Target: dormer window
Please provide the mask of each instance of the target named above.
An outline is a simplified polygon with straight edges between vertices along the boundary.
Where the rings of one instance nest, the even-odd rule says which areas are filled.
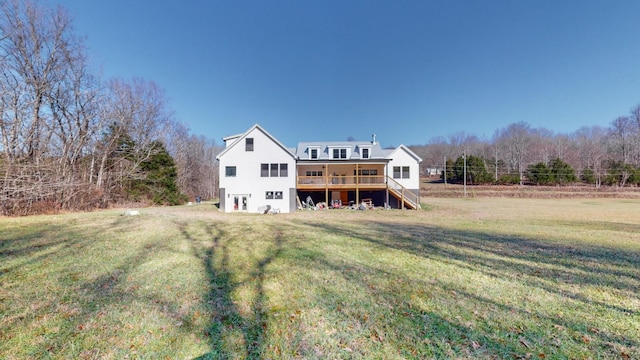
[[[363,148],[361,154],[363,159],[369,159],[370,157],[370,149],[368,148]]]
[[[332,158],[335,159],[348,159],[347,148],[333,148],[332,151]]]
[[[307,149],[308,156],[310,160],[315,160],[319,158],[320,151],[321,147],[319,146],[309,146]]]

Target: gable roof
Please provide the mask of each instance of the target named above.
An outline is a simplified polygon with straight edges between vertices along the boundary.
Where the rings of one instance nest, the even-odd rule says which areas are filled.
[[[420,157],[407,147],[405,145],[401,144],[397,147],[398,148],[393,149],[387,154],[386,158],[391,158],[397,151],[402,150],[404,151],[412,157],[419,163],[423,161]]]
[[[243,134],[230,136],[223,138],[224,141],[231,140],[236,138],[233,143],[226,147],[221,153],[216,156],[217,161],[222,157],[232,148],[243,141],[253,130],[257,130],[261,132],[266,136],[273,142],[292,157],[292,158],[296,159],[295,153],[289,148],[285,146],[279,141],[258,124],[255,124],[245,132]]]

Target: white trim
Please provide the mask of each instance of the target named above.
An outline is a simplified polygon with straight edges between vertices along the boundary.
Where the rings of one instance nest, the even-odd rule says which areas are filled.
[[[342,145],[338,145],[336,146],[327,146],[329,154],[329,159],[334,160],[349,160],[351,156],[351,147]],[[334,150],[337,150],[345,150],[346,156],[347,157],[334,157]],[[339,156],[341,152],[342,151],[340,151]]]
[[[361,159],[371,159],[372,145],[358,145],[358,147]],[[364,150],[367,150],[367,155],[365,158],[364,154]]]
[[[259,125],[255,124],[248,130],[240,136],[235,139],[232,144],[226,146],[225,148],[216,158],[218,161],[222,157],[229,152],[230,148],[241,142],[250,133],[255,129],[260,131],[292,157],[293,159],[297,159],[295,154],[288,148],[286,147],[279,141],[265,130]],[[236,137],[234,136],[230,137],[222,139],[230,139]],[[253,151],[256,151],[255,146]]]
[[[322,148],[321,146],[317,146],[313,145],[315,146],[309,146],[307,147],[308,157],[309,160],[316,160],[320,158],[320,152]],[[315,150],[316,152],[316,158],[312,157],[312,151]]]

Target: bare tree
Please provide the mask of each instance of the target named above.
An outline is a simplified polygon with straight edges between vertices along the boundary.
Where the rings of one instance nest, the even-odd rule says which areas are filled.
[[[604,163],[607,152],[606,151],[606,130],[601,127],[593,126],[595,127],[583,127],[576,131],[573,136],[577,144],[580,156],[580,164],[581,169],[590,169],[594,175],[595,186],[599,188],[602,183],[604,172]]]
[[[531,129],[528,123],[522,122],[512,124],[505,128],[501,129],[496,132],[495,138],[501,149],[501,153],[504,154],[506,160],[511,170],[517,171],[520,178],[520,185],[524,184],[523,183],[524,172],[528,164],[527,159],[529,149],[532,139]]]
[[[64,101],[64,95],[73,83],[73,77],[87,70],[83,58],[85,53],[80,40],[73,35],[70,19],[62,8],[50,9],[32,1],[11,0],[0,3],[0,107],[0,128],[4,166],[3,196],[10,200],[4,202],[28,209],[39,202],[65,203],[60,199],[74,194],[69,188],[77,186],[68,166],[69,162],[63,160],[72,146],[83,146],[83,138],[68,133],[71,129],[58,126],[64,123],[69,124],[67,115],[59,111]],[[77,86],[74,90],[78,93],[85,90]],[[77,160],[79,152],[75,151]]]
[[[626,116],[622,116],[617,118],[611,123],[611,127],[609,129],[610,147],[617,160],[621,161],[624,163],[630,163],[633,148],[634,124],[632,119]]]
[[[633,125],[632,128],[631,153],[630,157],[632,162],[636,167],[640,165],[640,105],[637,105],[631,109],[630,118]]]
[[[26,156],[37,163],[45,152],[50,135],[47,122],[51,118],[45,112],[46,101],[55,85],[60,81],[61,68],[67,65],[65,56],[71,43],[76,42],[72,35],[70,19],[62,8],[52,10],[29,1],[11,0],[0,3],[2,16],[0,22],[0,54],[5,60],[3,77],[13,83],[24,84],[24,88],[14,101],[22,102],[31,115],[14,119],[21,123],[21,141],[25,143]]]
[[[530,141],[528,155],[529,160],[534,163],[541,162],[548,165],[554,157],[554,136],[553,132],[545,128],[538,128],[536,129],[530,129]]]
[[[206,198],[212,198],[216,196],[217,192],[217,176],[216,155],[221,151],[214,141],[202,136],[189,135],[188,130],[184,125],[179,123],[174,125],[171,135],[169,152],[173,154],[178,170],[178,185],[183,193],[191,197],[200,196]]]
[[[135,78],[131,84],[121,80],[112,80],[109,85],[109,93],[106,101],[107,105],[101,115],[104,119],[105,127],[102,140],[96,150],[101,154],[98,168],[96,185],[108,191],[115,190],[114,186],[118,187],[122,185],[123,180],[135,177],[141,163],[149,159],[157,149],[152,145],[162,137],[162,130],[169,123],[172,116],[166,107],[166,100],[163,92],[155,83]]]

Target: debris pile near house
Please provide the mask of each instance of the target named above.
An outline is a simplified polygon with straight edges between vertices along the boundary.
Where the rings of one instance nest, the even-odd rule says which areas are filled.
[[[272,208],[271,205],[265,205],[267,206],[262,206],[258,207],[258,212],[262,214],[275,214],[280,213],[280,209],[278,208]]]

